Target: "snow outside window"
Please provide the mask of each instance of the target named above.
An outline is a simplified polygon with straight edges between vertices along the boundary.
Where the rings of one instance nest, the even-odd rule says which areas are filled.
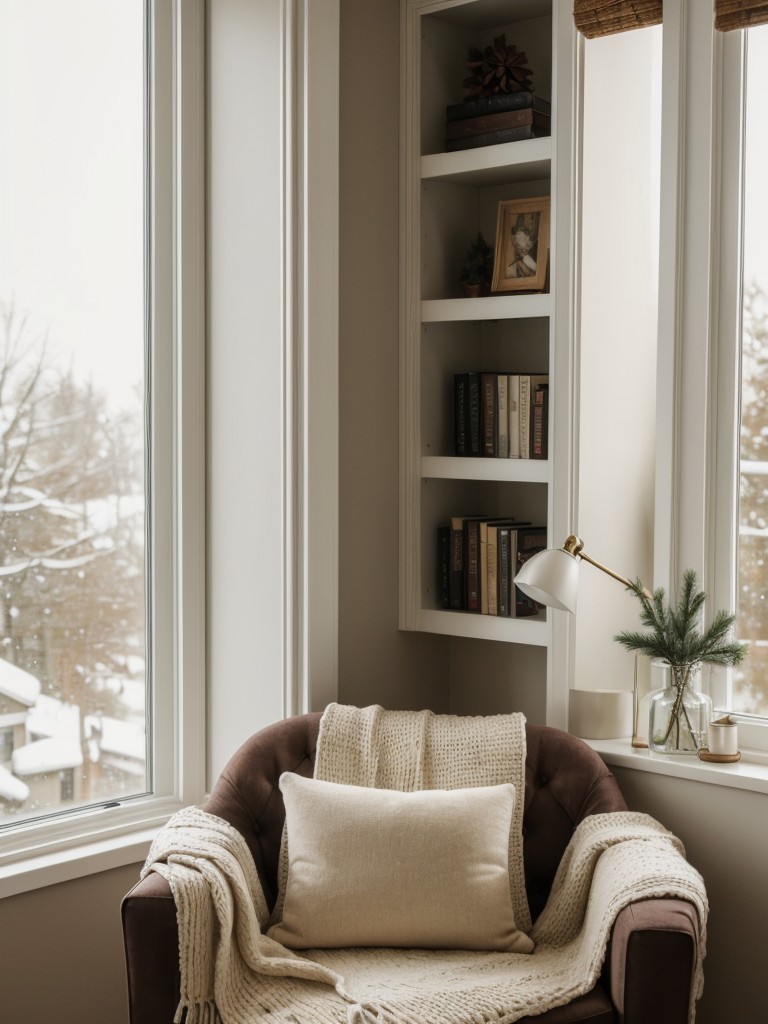
[[[81,807],[116,802],[148,794],[152,788],[149,707],[151,653],[147,595],[152,592],[148,539],[151,453],[148,449],[149,332],[147,234],[147,14],[143,0],[0,0],[0,551],[0,826]]]

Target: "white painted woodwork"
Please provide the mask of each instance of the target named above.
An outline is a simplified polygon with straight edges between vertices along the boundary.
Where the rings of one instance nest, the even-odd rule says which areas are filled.
[[[422,478],[467,480],[502,481],[529,483],[549,483],[550,465],[548,460],[485,458],[469,458],[450,456],[423,456],[421,462],[421,474]]]
[[[333,698],[336,681],[338,566],[338,357],[338,184],[337,151],[338,0],[269,0],[256,4],[240,0],[216,0],[208,5],[209,122],[208,261],[208,440],[209,779],[214,779],[237,746],[260,727]]]

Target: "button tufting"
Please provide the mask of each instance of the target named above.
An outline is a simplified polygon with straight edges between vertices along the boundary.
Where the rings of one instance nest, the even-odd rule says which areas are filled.
[[[540,785],[547,785],[549,781],[548,777],[544,775],[540,775],[539,780]]]

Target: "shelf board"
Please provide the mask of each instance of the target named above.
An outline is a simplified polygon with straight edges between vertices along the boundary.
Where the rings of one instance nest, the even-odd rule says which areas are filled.
[[[419,631],[461,637],[500,641],[535,646],[546,646],[550,637],[545,613],[522,618],[506,618],[455,611],[420,609],[416,629]]]
[[[421,478],[513,482],[538,483],[549,483],[549,463],[545,460],[485,458],[475,457],[456,457],[424,456],[421,460]]]
[[[421,180],[454,182],[474,186],[484,186],[550,178],[551,174],[552,137],[543,137],[455,152],[429,154],[421,157]]]
[[[421,319],[423,323],[436,322],[492,320],[546,317],[551,315],[552,301],[549,293],[533,294],[500,295],[474,298],[440,299],[423,300],[421,304]]]

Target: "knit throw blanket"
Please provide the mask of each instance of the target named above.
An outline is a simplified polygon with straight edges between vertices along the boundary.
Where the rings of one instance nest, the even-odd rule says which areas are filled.
[[[695,964],[691,1018],[701,989],[707,903],[702,878],[686,861],[681,843],[650,816],[631,812],[593,815],[579,824],[561,862],[547,906],[530,931],[536,950],[531,954],[385,949],[314,950],[299,956],[264,935],[269,915],[253,861],[243,837],[224,821],[193,807],[177,813],[154,841],[141,876],[154,869],[167,877],[177,906],[180,942],[181,1001],[175,1020],[198,1024],[378,1024],[506,1024],[566,1003],[594,987],[601,970],[612,925],[620,910],[634,900],[670,896],[688,900],[697,909],[701,936]],[[524,750],[523,716],[469,719],[331,706],[322,721],[315,776],[339,782],[402,789],[461,787],[515,781],[522,809]],[[516,735],[515,752],[502,751],[507,766],[499,769],[491,753],[503,735]],[[521,853],[518,822],[513,822],[509,851]],[[515,906],[519,924],[527,919],[518,891]],[[442,747],[451,731],[454,743]]]

